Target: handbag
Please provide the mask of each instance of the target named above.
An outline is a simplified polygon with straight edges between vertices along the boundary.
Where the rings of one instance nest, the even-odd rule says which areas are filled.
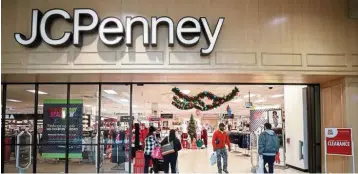
[[[164,145],[163,145],[161,149],[162,149],[162,154],[163,156],[174,153],[175,151],[174,146],[172,141],[171,143],[169,137],[167,137],[168,139],[168,143]]]
[[[159,147],[155,147],[152,152],[151,155],[152,158],[155,159],[163,159],[162,152],[161,148]]]

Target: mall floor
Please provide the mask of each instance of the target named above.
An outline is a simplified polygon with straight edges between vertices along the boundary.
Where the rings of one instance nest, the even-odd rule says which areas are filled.
[[[180,173],[216,173],[217,169],[216,165],[212,166],[209,163],[209,159],[213,151],[211,145],[206,149],[185,149],[179,152],[178,164],[178,168]],[[246,152],[242,149],[238,148],[233,148],[233,151],[229,153],[228,162],[228,169],[230,173],[251,173],[252,166],[251,161],[251,157],[245,156]],[[64,171],[64,162],[45,161],[42,159],[38,159],[38,164],[37,169],[38,173],[60,173]],[[95,173],[96,171],[95,164],[91,163],[82,162],[70,161],[69,166],[69,173]],[[124,166],[119,167],[120,170],[111,170],[115,166],[109,160],[105,160],[103,168],[105,173],[127,173],[123,170]],[[274,173],[300,173],[302,172],[289,168],[285,169],[281,167],[276,167]],[[6,163],[5,166],[5,173],[17,173],[14,163]],[[256,164],[257,163],[254,157],[253,163]],[[30,167],[27,171],[33,171]],[[255,153],[253,153],[255,158]],[[30,173],[32,172],[25,172]]]

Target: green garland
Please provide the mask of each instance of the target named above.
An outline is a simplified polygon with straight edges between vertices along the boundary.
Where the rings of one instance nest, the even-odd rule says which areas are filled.
[[[236,87],[227,95],[222,96],[224,97],[220,97],[210,92],[205,91],[201,92],[195,96],[190,96],[185,94],[181,92],[179,88],[173,88],[172,91],[176,96],[173,96],[173,98],[172,105],[173,105],[179,109],[184,110],[189,110],[194,108],[202,111],[206,111],[219,107],[223,104],[233,99],[239,93],[239,89]],[[204,103],[202,99],[206,98],[205,97],[213,101],[212,102],[212,103],[208,105]]]

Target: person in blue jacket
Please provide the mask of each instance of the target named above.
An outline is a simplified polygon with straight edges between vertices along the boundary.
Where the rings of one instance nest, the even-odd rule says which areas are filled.
[[[259,144],[258,153],[263,156],[264,164],[264,166],[267,164],[268,164],[269,169],[269,173],[273,173],[274,167],[275,157],[276,155],[279,151],[280,146],[278,137],[272,129],[271,130],[272,127],[270,123],[265,123],[264,125],[265,131],[260,134],[259,139]],[[264,167],[264,168],[264,172],[267,173],[268,173],[266,167]]]

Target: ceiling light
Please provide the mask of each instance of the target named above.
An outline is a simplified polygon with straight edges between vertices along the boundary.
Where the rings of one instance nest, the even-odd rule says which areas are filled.
[[[47,93],[42,91],[38,91],[38,94],[49,94]],[[35,93],[35,90],[25,90],[32,93]]]
[[[279,98],[284,96],[284,94],[275,94],[277,95],[272,95],[271,98]]]
[[[244,98],[254,97],[258,94],[251,94],[249,95],[245,95]]]
[[[86,107],[91,107],[91,105],[83,105]]]
[[[121,102],[129,102],[129,100],[127,99],[120,99]]]
[[[23,101],[12,99],[7,99],[7,101],[13,102],[17,102],[18,103]]]
[[[38,105],[39,107],[43,107],[43,105]]]
[[[187,95],[190,93],[190,90],[181,90],[181,92]]]
[[[113,90],[102,90],[108,94],[117,94],[117,92]]]
[[[261,103],[267,101],[264,99],[258,99],[260,100],[256,100],[255,103]]]

